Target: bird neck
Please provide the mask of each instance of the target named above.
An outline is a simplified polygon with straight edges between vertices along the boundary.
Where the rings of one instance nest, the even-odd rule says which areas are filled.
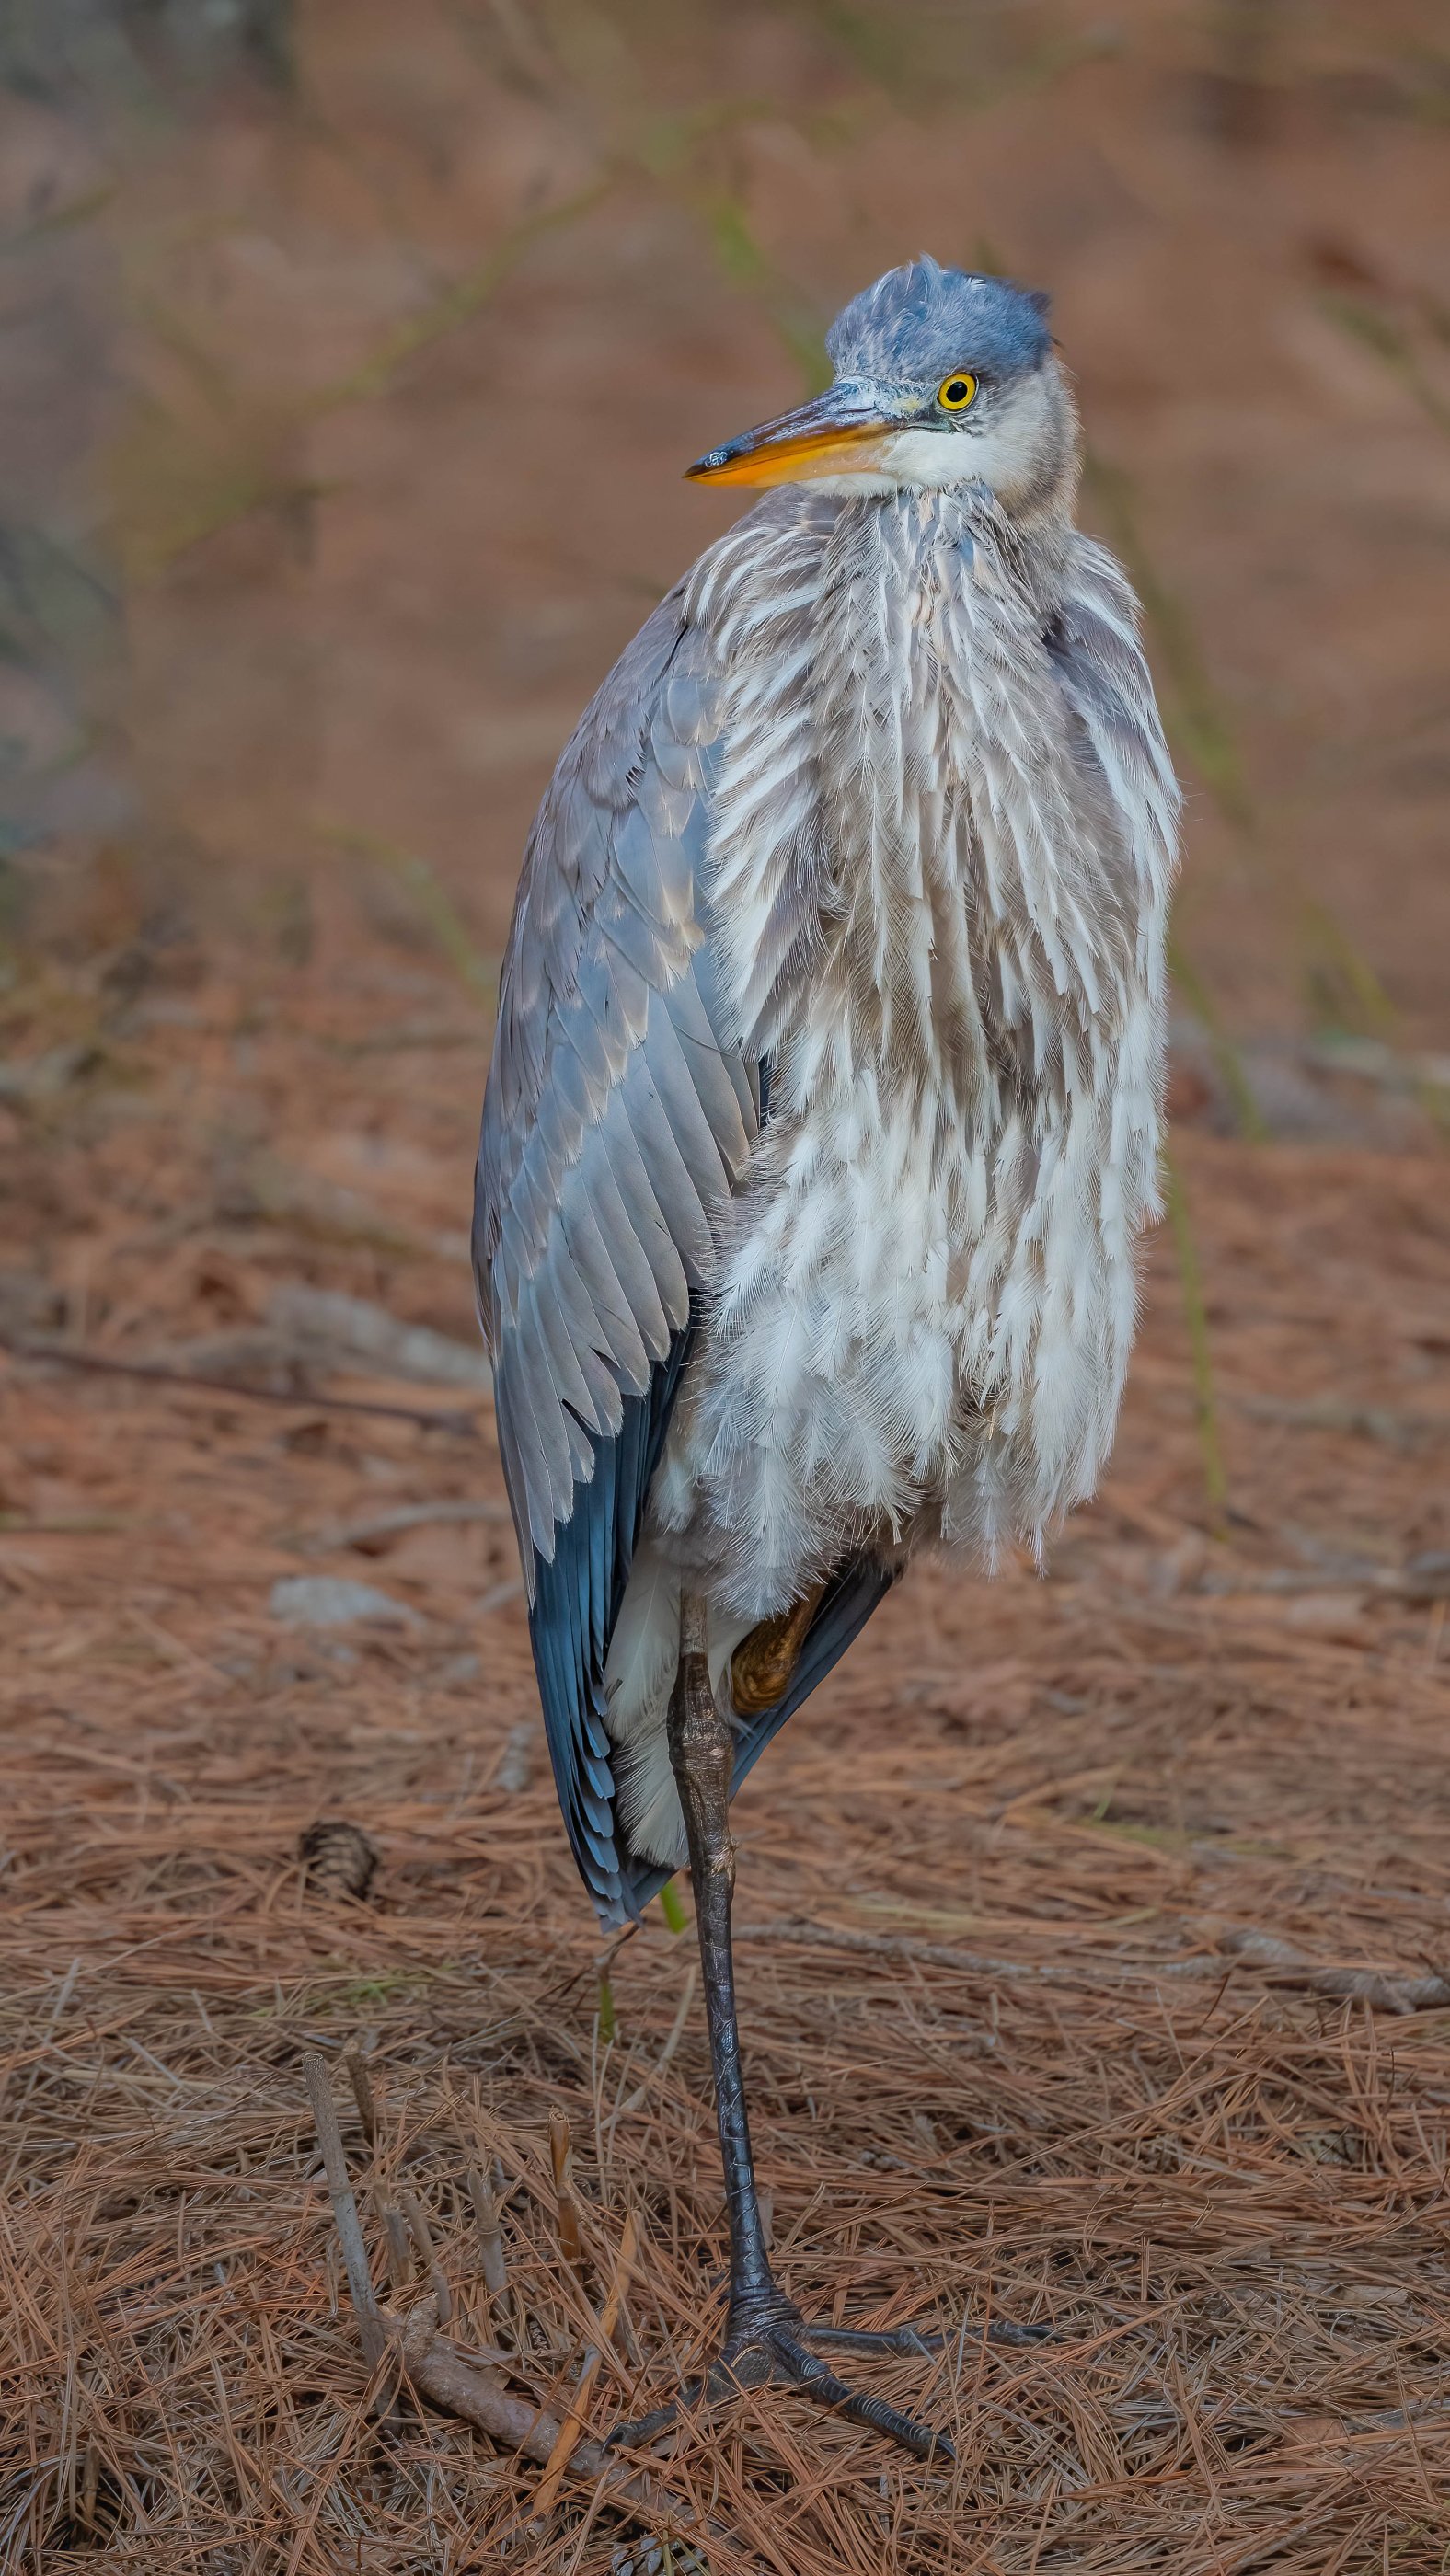
[[[1012,953],[1029,925],[1056,909],[1054,853],[1041,855],[1044,883],[1028,880],[1039,859],[1035,839],[1001,827],[993,806],[1018,794],[1016,763],[1047,771],[1058,754],[1059,713],[1042,640],[1062,601],[1066,524],[1054,514],[1028,525],[973,488],[854,503],[841,510],[828,550],[812,683],[831,892],[819,978],[832,997],[795,1036],[781,1080],[803,1096],[840,1080],[850,1090],[860,1075],[889,1087],[901,1104],[951,1101],[964,1114],[997,1079],[987,1032],[990,998],[983,989],[1003,940]],[[1073,960],[1065,956],[1052,1005],[1077,996]]]

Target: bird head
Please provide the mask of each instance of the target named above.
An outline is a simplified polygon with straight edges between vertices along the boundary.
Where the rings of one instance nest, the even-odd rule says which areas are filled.
[[[892,492],[981,484],[1011,511],[1040,509],[1070,497],[1078,465],[1076,408],[1053,351],[1045,298],[995,276],[942,268],[929,256],[889,272],[845,307],[826,338],[835,381],[821,396],[710,451],[688,469],[688,478],[710,483],[763,485],[805,480],[845,492]]]

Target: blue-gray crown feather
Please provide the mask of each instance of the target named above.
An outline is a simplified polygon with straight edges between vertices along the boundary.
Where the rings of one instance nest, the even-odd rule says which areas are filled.
[[[838,377],[908,382],[937,378],[964,368],[990,381],[1032,373],[1051,351],[1047,298],[992,275],[943,268],[928,255],[889,272],[845,307],[827,335],[827,349]]]

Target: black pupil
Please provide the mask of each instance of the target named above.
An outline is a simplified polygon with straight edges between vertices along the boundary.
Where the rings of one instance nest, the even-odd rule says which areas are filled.
[[[945,397],[948,402],[960,403],[966,399],[970,389],[964,379],[957,378],[950,381],[945,389]]]

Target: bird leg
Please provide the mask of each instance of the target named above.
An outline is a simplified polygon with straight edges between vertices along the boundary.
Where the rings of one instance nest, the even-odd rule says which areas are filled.
[[[817,2339],[859,2350],[926,2351],[933,2347],[910,2328],[878,2337],[810,2326],[772,2277],[756,2187],[739,2047],[731,1939],[735,1852],[728,1821],[734,1742],[729,1717],[718,1708],[708,1676],[706,1605],[697,1595],[682,1600],[680,1661],[668,1719],[669,1752],[684,1814],[695,1903],[726,2196],[730,2251],[727,2321],[720,2357],[702,2384],[682,2392],[687,2402],[700,2393],[721,2397],[772,2379],[799,2386],[818,2401],[897,2440],[921,2457],[938,2450],[951,2458],[951,2445],[930,2427],[871,2396],[855,2392],[806,2347]],[[614,2441],[652,2439],[678,2412],[674,2405],[612,2435]]]
[[[787,1611],[758,1623],[735,1650],[730,1665],[731,1697],[736,1716],[748,1718],[762,1713],[782,1699],[794,1674],[805,1640],[827,1585],[823,1582],[816,1584]]]
[[[680,1664],[668,1714],[669,1751],[684,1814],[695,1904],[727,2205],[730,2251],[728,2346],[752,2328],[790,2320],[790,2310],[771,2275],[755,2180],[740,2055],[731,1935],[736,1853],[728,1821],[734,1750],[731,1722],[716,1704],[707,1669],[705,1603],[694,1595],[682,1601]]]

